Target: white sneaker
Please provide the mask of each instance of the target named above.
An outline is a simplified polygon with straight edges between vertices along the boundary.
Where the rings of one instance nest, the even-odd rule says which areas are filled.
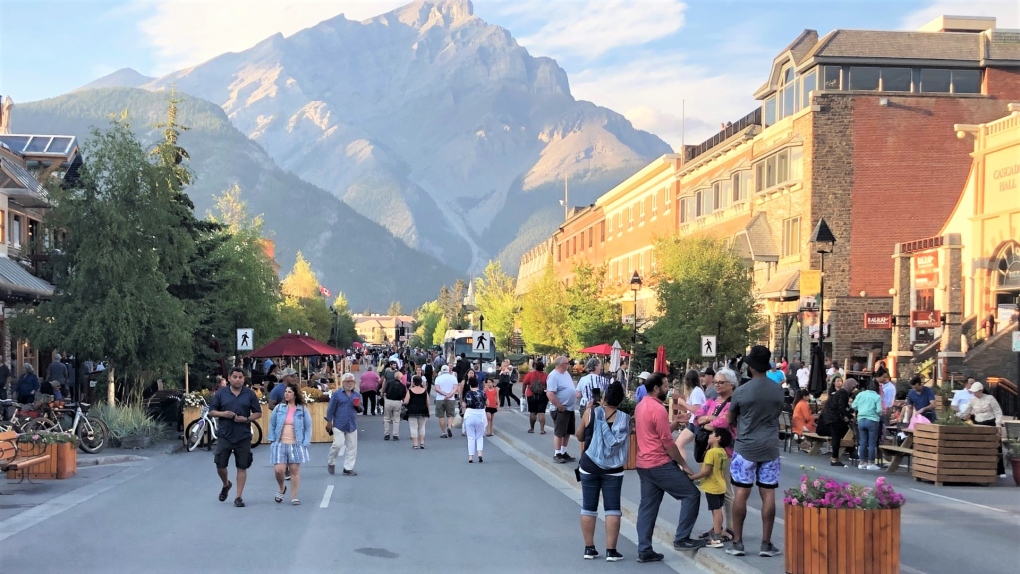
[[[880,470],[879,466],[875,464],[868,464],[866,468],[867,470],[874,471]]]
[[[857,467],[861,470],[863,470],[867,469],[867,465],[865,463],[860,463]]]

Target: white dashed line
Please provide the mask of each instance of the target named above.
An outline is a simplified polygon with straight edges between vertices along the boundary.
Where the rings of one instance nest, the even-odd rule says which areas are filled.
[[[329,505],[332,493],[334,489],[334,485],[328,485],[323,496],[319,506],[321,508],[327,508]]]

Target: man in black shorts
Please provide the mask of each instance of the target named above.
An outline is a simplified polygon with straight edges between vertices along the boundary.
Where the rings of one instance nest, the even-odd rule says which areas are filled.
[[[212,398],[209,416],[218,418],[217,445],[215,460],[217,471],[222,483],[219,500],[225,501],[233,484],[228,479],[227,465],[233,453],[237,475],[237,491],[234,503],[235,507],[244,507],[243,494],[246,478],[246,471],[252,463],[251,443],[252,437],[250,422],[261,417],[261,407],[257,396],[251,389],[244,386],[245,378],[243,370],[239,367],[233,367],[228,376],[228,386],[218,389]]]

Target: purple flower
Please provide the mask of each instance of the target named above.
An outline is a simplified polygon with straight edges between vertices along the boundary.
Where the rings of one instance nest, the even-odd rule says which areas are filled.
[[[36,434],[35,434],[31,437],[33,441],[36,441],[40,439],[40,435]]]

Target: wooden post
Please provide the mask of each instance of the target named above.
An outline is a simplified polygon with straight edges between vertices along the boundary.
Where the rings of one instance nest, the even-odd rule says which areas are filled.
[[[115,405],[115,381],[114,370],[112,367],[107,370],[107,380],[108,384],[107,395],[107,399],[108,403],[111,407]]]
[[[189,366],[186,362],[184,365],[184,375],[185,393],[187,394],[189,391]]]

